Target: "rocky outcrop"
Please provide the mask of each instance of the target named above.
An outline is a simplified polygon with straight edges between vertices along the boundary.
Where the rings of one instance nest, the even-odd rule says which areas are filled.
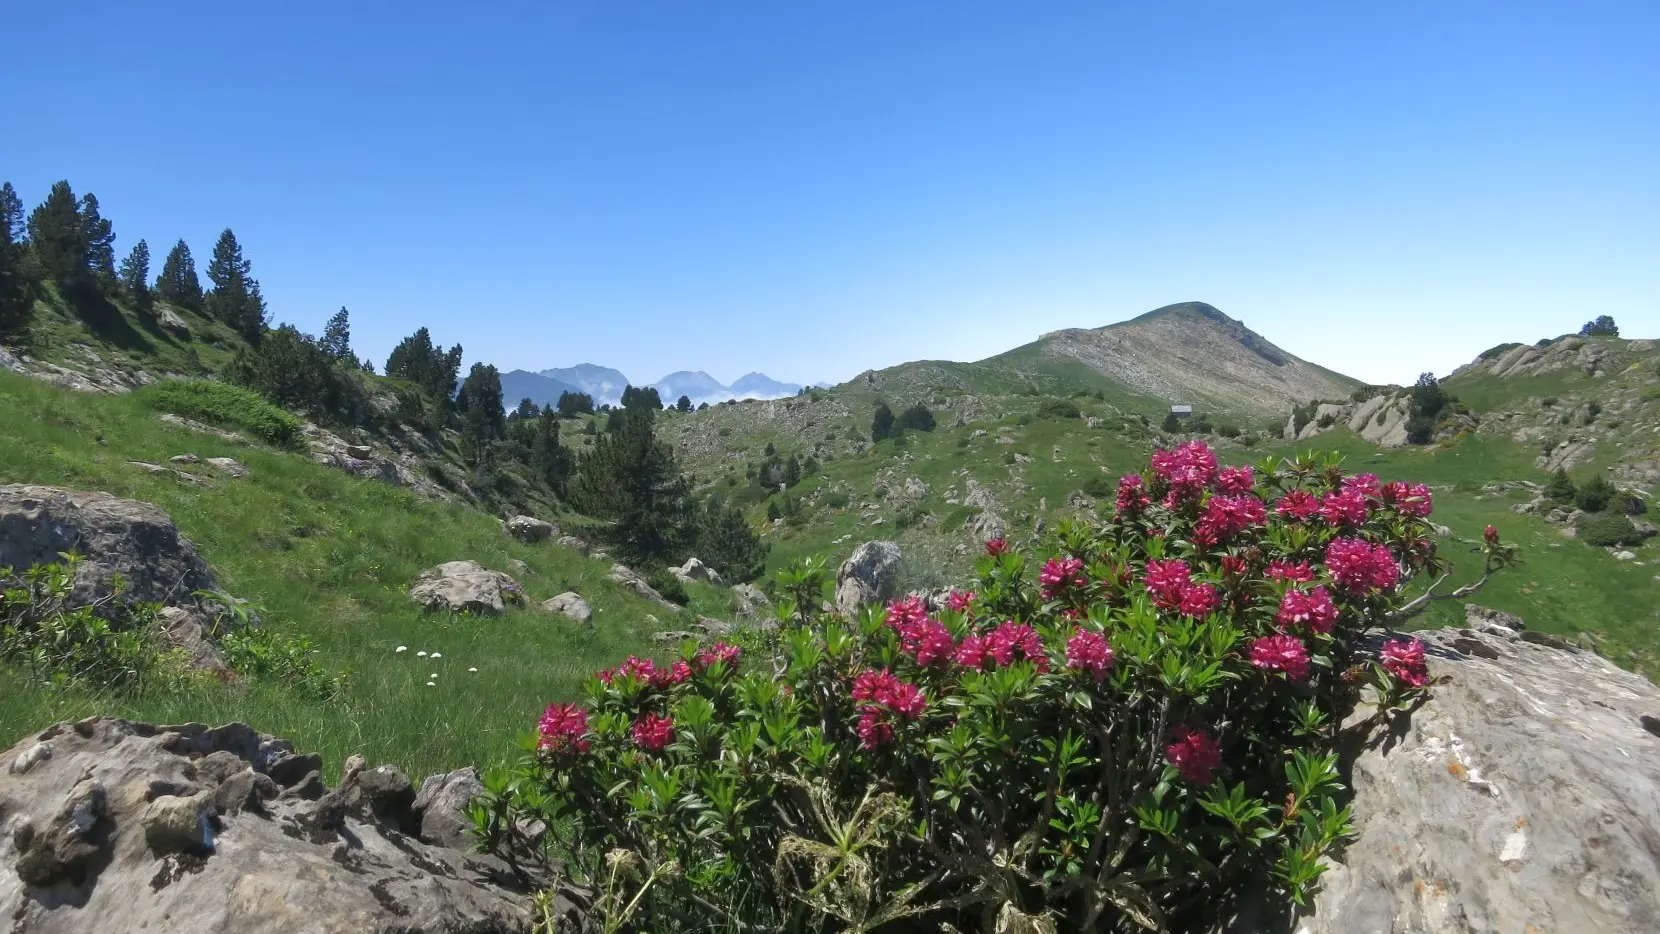
[[[680,607],[665,598],[636,572],[622,564],[615,564],[608,575],[608,579],[641,597],[652,601],[670,610],[678,611]]]
[[[445,500],[451,498],[446,490],[426,476],[424,464],[415,452],[421,451],[419,434],[406,431],[411,451],[382,454],[370,446],[350,443],[328,431],[309,424],[303,428],[314,462],[364,478],[407,488],[428,499]]]
[[[163,608],[158,615],[157,620],[160,636],[169,647],[183,650],[190,658],[193,666],[223,675],[228,675],[229,669],[219,648],[210,637],[213,627],[213,618],[200,611],[176,606]]]
[[[542,603],[542,608],[548,612],[562,615],[585,625],[591,624],[593,612],[589,604],[575,592],[564,592]]]
[[[771,607],[771,602],[764,592],[751,583],[742,583],[733,586],[730,590],[735,614],[745,617],[754,617],[765,614]]]
[[[836,607],[845,616],[852,617],[857,615],[863,607],[891,599],[898,591],[901,551],[896,543],[889,541],[875,541],[861,544],[839,568],[835,596]]]
[[[172,934],[323,934],[342,930],[370,934],[517,934],[533,930],[529,896],[503,864],[438,844],[451,830],[435,823],[465,793],[464,781],[446,781],[420,800],[395,768],[366,769],[358,756],[348,762],[339,788],[326,789],[320,780],[321,758],[295,754],[290,744],[240,724],[159,726],[102,718],[51,727],[0,756],[0,913],[12,934],[150,931]],[[582,929],[572,901],[561,898],[559,931]]]
[[[74,551],[82,555],[71,599],[81,606],[110,596],[116,576],[124,580],[122,600],[172,605],[193,601],[194,591],[217,589],[215,578],[190,541],[184,538],[166,512],[152,505],[97,492],[80,492],[34,485],[0,485],[0,566],[21,570],[40,564],[61,562],[60,554]]]
[[[509,535],[519,541],[530,544],[540,543],[557,534],[559,529],[551,523],[526,515],[518,515],[506,521],[505,528]]]
[[[412,816],[418,827],[420,838],[431,844],[461,849],[469,847],[473,841],[469,831],[472,826],[464,811],[472,799],[483,794],[485,790],[474,768],[470,766],[450,772],[432,775],[424,780],[412,804]]]
[[[718,585],[723,583],[719,573],[712,569],[695,557],[690,557],[682,566],[672,569],[672,573],[683,583],[703,582]]]
[[[565,535],[558,538],[555,543],[561,547],[568,548],[586,556],[590,555],[591,551],[590,545],[582,539],[571,535]]]
[[[1548,452],[1536,458],[1535,465],[1538,469],[1549,472],[1554,472],[1559,469],[1572,470],[1589,462],[1596,456],[1596,444],[1594,440],[1574,437],[1562,441]]]
[[[478,615],[500,615],[508,605],[523,606],[525,599],[522,587],[510,575],[488,569],[472,561],[451,561],[423,572],[409,591],[410,598],[427,610],[446,610],[453,613],[469,612]]]
[[[1556,637],[1529,631],[1516,618],[1474,607],[1469,629],[1418,633],[1429,648],[1431,675],[1442,678],[1429,700],[1355,758],[1350,773],[1357,833],[1324,878],[1311,915],[1295,928],[1307,934],[1407,931],[1423,934],[1487,934],[1566,931],[1634,934],[1660,928],[1660,688]]]
[[[251,470],[247,467],[234,459],[227,457],[215,457],[204,459],[206,463],[222,473],[233,478],[244,478],[251,475]]]

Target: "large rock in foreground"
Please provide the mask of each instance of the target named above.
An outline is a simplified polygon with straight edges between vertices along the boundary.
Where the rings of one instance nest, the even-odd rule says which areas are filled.
[[[854,616],[865,606],[893,598],[898,591],[901,554],[899,546],[892,541],[874,541],[861,544],[838,570],[835,598],[837,609],[846,616]]]
[[[478,615],[500,615],[507,605],[522,605],[525,599],[522,587],[508,574],[488,569],[472,561],[451,561],[423,572],[410,589],[409,596],[424,608],[430,610],[445,610],[456,613],[469,612]]]
[[[171,605],[194,603],[194,591],[216,589],[215,578],[190,541],[182,537],[167,513],[152,505],[99,492],[82,492],[37,485],[0,485],[0,566],[20,571],[39,564],[61,563],[60,553],[75,551],[83,557],[71,597],[80,606],[109,596],[116,576],[124,578],[123,600]]]
[[[1660,687],[1591,653],[1574,650],[1555,638],[1491,623],[1483,628],[1420,633],[1429,649],[1431,675],[1449,679],[1433,687],[1433,696],[1378,747],[1360,753],[1351,768],[1357,835],[1325,878],[1312,915],[1297,927],[1299,934],[1410,932],[1417,934],[1524,934],[1528,932],[1595,932],[1599,934],[1649,934],[1660,925]]]
[[[368,770],[353,756],[340,787],[327,791],[318,779],[319,757],[295,755],[288,744],[238,724],[211,729],[199,724],[161,727],[103,718],[52,727],[3,754],[0,776],[0,912],[10,934],[150,931],[159,934],[331,934],[335,932],[516,934],[533,930],[527,894],[507,883],[512,874],[495,861],[422,841],[413,809],[415,798],[408,779],[390,767]]]

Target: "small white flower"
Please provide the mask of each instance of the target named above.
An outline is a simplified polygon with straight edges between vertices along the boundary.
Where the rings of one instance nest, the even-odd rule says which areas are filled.
[[[407,651],[408,647],[404,645],[400,645],[395,648],[395,653],[403,653]]]
[[[430,681],[426,683],[426,686],[431,687],[435,687],[436,685],[434,681]]]
[[[417,652],[418,657],[425,657],[429,654],[423,650]]]
[[[438,652],[432,652],[429,658],[436,659],[442,658],[442,654]]]
[[[474,673],[478,672],[478,668],[474,667],[470,667],[468,670],[469,672]]]
[[[438,677],[438,673],[432,673],[430,674],[429,675],[429,679],[433,679],[434,680]]]

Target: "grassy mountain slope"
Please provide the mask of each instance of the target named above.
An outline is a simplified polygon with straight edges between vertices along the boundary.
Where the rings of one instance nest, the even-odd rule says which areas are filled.
[[[0,377],[0,483],[34,483],[104,491],[157,504],[167,510],[212,565],[224,590],[265,607],[266,626],[312,638],[326,667],[352,670],[344,697],[322,706],[275,683],[196,687],[183,694],[142,695],[124,700],[24,683],[14,672],[0,670],[0,744],[57,719],[112,712],[159,722],[244,720],[317,751],[336,764],[352,751],[399,764],[415,774],[502,759],[550,698],[572,696],[587,673],[650,646],[649,633],[675,627],[668,613],[603,579],[611,565],[550,544],[530,546],[509,539],[490,515],[460,504],[426,502],[409,491],[314,464],[305,455],[230,441],[164,424],[137,397],[71,392],[5,372]],[[514,558],[527,562],[529,572],[516,574],[534,601],[574,588],[597,609],[593,631],[536,609],[512,610],[500,620],[422,615],[405,593],[419,571],[445,561],[468,558],[502,571]],[[200,468],[204,485],[189,484],[128,465],[129,460],[160,462],[183,452],[236,458],[252,469],[251,477],[232,480]],[[695,609],[725,617],[725,591],[692,587]],[[438,663],[415,657],[418,649],[442,653]]]

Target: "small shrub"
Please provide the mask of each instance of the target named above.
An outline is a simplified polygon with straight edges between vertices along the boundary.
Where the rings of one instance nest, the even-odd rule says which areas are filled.
[[[681,606],[687,605],[690,601],[690,597],[680,579],[672,574],[665,568],[659,568],[649,572],[646,583],[666,599]]]
[[[1063,523],[1040,564],[997,543],[980,560],[976,585],[931,614],[920,600],[899,599],[852,622],[817,610],[831,584],[821,561],[790,566],[775,581],[786,620],[772,637],[686,650],[673,666],[635,657],[589,680],[584,699],[548,706],[519,766],[486,778],[487,794],[468,810],[482,847],[506,857],[539,859],[514,830],[525,818],[541,822],[570,872],[606,884],[597,919],[606,930],[678,930],[686,907],[695,905],[699,928],[783,931],[1057,931],[1210,930],[1220,927],[1239,891],[1303,904],[1320,880],[1323,857],[1353,831],[1338,767],[1340,742],[1366,739],[1424,696],[1428,678],[1420,643],[1392,640],[1377,656],[1359,646],[1406,604],[1405,580],[1439,571],[1423,499],[1368,497],[1365,517],[1341,532],[1273,508],[1340,489],[1336,459],[1305,458],[1258,477],[1260,520],[1205,508],[1204,496],[1222,492],[1214,458],[1202,445],[1185,445],[1149,473],[1145,504],[1131,497],[1121,516],[1099,527]],[[934,590],[948,578],[906,555],[901,588]],[[1336,730],[1366,686],[1376,690],[1378,713]],[[1514,557],[1493,535],[1481,548],[1488,572]],[[1268,576],[1268,565],[1307,568],[1321,586]],[[1114,878],[1111,893],[1079,899],[1078,879]]]
[[[1592,513],[1603,511],[1617,492],[1615,487],[1599,474],[1594,476],[1576,490],[1573,501],[1579,509]]]
[[[842,509],[847,507],[849,503],[849,497],[847,493],[840,491],[833,491],[825,494],[824,501],[827,507],[834,509]]]
[[[1028,413],[1022,413],[1016,417],[1015,421],[1018,426],[1029,426],[1033,421],[1033,416]]]
[[[1555,406],[1559,400],[1557,396],[1548,396],[1541,399],[1540,405],[1547,408]]]
[[[901,511],[894,519],[894,527],[901,531],[922,526],[927,522],[931,515],[928,509],[919,505]]]
[[[214,380],[165,380],[140,388],[133,395],[151,408],[224,428],[244,431],[268,443],[283,447],[293,447],[300,441],[302,425],[298,418],[269,402],[253,391]]]
[[[969,447],[971,443],[969,436],[961,436],[955,440],[955,446],[960,449],[965,449]]]
[[[1575,500],[1577,491],[1565,468],[1559,468],[1552,475],[1544,490],[1544,494],[1548,500],[1560,503],[1569,503]]]
[[[956,506],[940,521],[939,528],[942,532],[954,532],[964,527],[969,520],[982,512],[981,507],[969,506]]]
[[[1087,478],[1082,485],[1083,492],[1096,499],[1107,499],[1115,496],[1117,487],[1116,482],[1103,473],[1096,473]]]
[[[1599,415],[1602,410],[1601,404],[1593,400],[1587,403],[1586,408],[1588,420],[1593,420]]]
[[[1619,495],[1612,505],[1622,514],[1630,516],[1640,516],[1646,514],[1648,510],[1647,504],[1643,498],[1635,494],[1625,493]]]
[[[1616,514],[1586,516],[1576,527],[1578,538],[1587,544],[1596,547],[1634,546],[1640,544],[1652,534],[1638,529],[1627,516]]]
[[[125,691],[137,688],[147,675],[159,669],[163,660],[156,637],[156,606],[122,603],[117,596],[89,606],[72,607],[70,599],[79,558],[71,556],[65,564],[42,565],[20,572],[0,567],[0,660],[20,666],[41,683],[71,683],[103,690]]]
[[[1222,424],[1217,427],[1217,434],[1224,438],[1233,439],[1239,438],[1243,432],[1238,426],[1230,424]]]
[[[254,627],[224,633],[218,640],[227,664],[236,671],[280,683],[315,701],[327,702],[339,696],[344,689],[348,674],[331,674],[317,659],[318,650],[308,638],[284,636],[268,629]]]
[[[1002,461],[1005,465],[1015,465],[1017,462],[1017,457],[1013,451],[1009,451],[1004,454]]]
[[[1406,423],[1406,439],[1408,443],[1416,445],[1426,445],[1432,440],[1435,424],[1433,419],[1420,413],[1410,417]]]
[[[1081,413],[1078,407],[1071,402],[1063,399],[1047,399],[1039,403],[1036,411],[1037,417],[1044,418],[1076,419],[1081,417]]]

